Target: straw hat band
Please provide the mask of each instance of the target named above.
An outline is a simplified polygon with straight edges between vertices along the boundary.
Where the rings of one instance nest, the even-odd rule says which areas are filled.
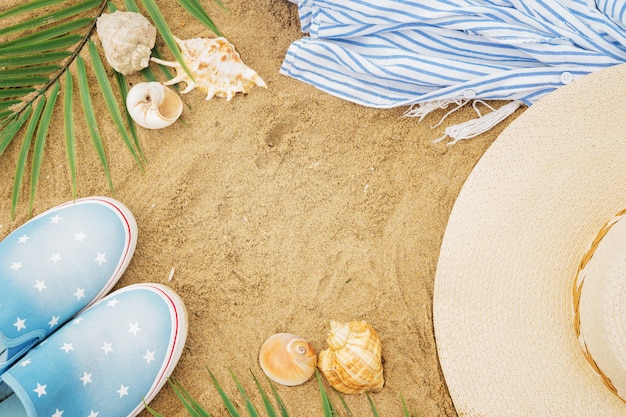
[[[608,387],[621,398],[626,401],[626,309],[625,301],[626,297],[626,208],[612,218],[601,228],[581,262],[574,287],[575,330],[586,358]]]

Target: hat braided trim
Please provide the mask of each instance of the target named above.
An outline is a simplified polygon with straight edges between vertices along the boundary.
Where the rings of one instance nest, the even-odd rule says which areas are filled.
[[[585,342],[580,330],[580,301],[584,280],[584,276],[581,277],[581,273],[585,268],[593,256],[597,248],[602,240],[615,224],[624,216],[626,216],[626,208],[618,213],[612,218],[605,223],[599,231],[592,243],[589,249],[582,258],[578,268],[573,288],[574,311],[575,315],[574,322],[574,329],[585,357],[592,367],[598,373],[605,385],[621,399],[626,403],[626,400],[619,395],[618,391],[610,379],[599,367],[588,350]]]

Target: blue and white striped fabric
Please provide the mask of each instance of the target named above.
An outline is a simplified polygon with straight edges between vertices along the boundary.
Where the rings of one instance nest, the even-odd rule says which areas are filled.
[[[559,87],[596,70],[626,62],[626,0],[440,0],[420,1],[398,0],[289,0],[297,3],[303,32],[310,35],[291,43],[279,72],[314,86],[337,97],[369,107],[386,108],[401,106],[424,107],[416,115],[423,115],[434,108],[474,100],[505,100],[529,106],[543,96]]]

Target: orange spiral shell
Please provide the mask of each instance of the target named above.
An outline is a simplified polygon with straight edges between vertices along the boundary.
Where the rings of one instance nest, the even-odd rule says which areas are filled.
[[[267,376],[272,380],[280,384],[290,386],[302,384],[308,380],[314,373],[317,359],[315,350],[310,343],[299,336],[289,333],[278,333],[269,337],[262,345],[259,354],[259,362],[262,369]]]

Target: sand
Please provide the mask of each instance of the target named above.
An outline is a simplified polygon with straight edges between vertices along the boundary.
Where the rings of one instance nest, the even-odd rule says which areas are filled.
[[[138,282],[156,282],[169,285],[183,298],[187,309],[189,332],[184,352],[173,376],[215,416],[227,415],[210,380],[207,366],[240,406],[241,402],[228,370],[232,370],[260,407],[250,370],[268,387],[257,360],[259,346],[274,332],[292,332],[309,340],[317,351],[324,350],[330,321],[366,320],[379,332],[383,347],[385,387],[371,397],[382,416],[399,416],[402,412],[400,395],[419,416],[456,416],[438,361],[432,322],[432,296],[439,249],[453,203],[472,168],[501,131],[521,110],[488,133],[452,146],[430,142],[441,135],[446,125],[475,117],[472,108],[464,108],[448,118],[443,126],[432,128],[445,112],[437,111],[421,122],[402,116],[406,108],[370,109],[334,97],[278,73],[289,43],[301,37],[296,6],[285,0],[227,0],[228,14],[209,1],[203,3],[226,37],[236,46],[244,61],[258,72],[268,85],[232,99],[215,98],[207,102],[198,90],[184,96],[185,107],[182,120],[161,131],[138,130],[146,161],[142,169],[135,163],[116,131],[98,94],[95,100],[115,191],[110,190],[87,133],[82,112],[75,108],[79,166],[77,196],[102,195],[114,197],[129,207],[137,219],[139,235],[136,253],[116,289]],[[33,208],[33,215],[72,198],[64,146],[61,107],[57,107],[46,146],[44,162]],[[28,188],[23,188],[15,220],[10,214],[13,173],[20,142],[15,142],[0,159],[0,238],[28,220]],[[276,386],[292,416],[319,416],[323,413],[315,378],[298,387]],[[174,33],[181,38],[208,37],[212,34],[172,1],[157,1]],[[188,415],[167,385],[150,405],[167,417]],[[345,397],[355,416],[372,415],[364,394]],[[138,74],[128,77],[132,84],[143,80]],[[159,37],[158,41],[167,58],[171,58]]]

